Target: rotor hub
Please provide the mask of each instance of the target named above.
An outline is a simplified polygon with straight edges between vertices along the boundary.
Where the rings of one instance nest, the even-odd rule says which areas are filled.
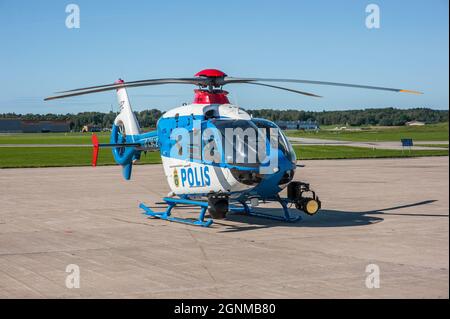
[[[197,89],[193,91],[195,92],[194,99],[194,104],[228,104],[230,103],[227,97],[228,92],[223,90],[215,90],[211,91],[205,90]]]
[[[223,79],[228,75],[223,72],[217,69],[205,69],[200,71],[195,74],[196,77],[204,78],[207,81],[199,85],[200,89],[194,90],[195,94],[194,99],[194,104],[228,104],[230,103],[227,97],[228,92],[221,89],[221,87],[223,84]]]

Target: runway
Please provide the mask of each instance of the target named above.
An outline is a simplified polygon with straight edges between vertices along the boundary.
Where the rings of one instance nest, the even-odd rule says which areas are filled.
[[[228,220],[217,221],[209,229],[145,218],[138,207],[139,201],[154,206],[169,192],[161,165],[138,165],[134,167],[132,181],[123,181],[119,166],[95,167],[11,169],[0,170],[0,298],[315,298],[449,298],[449,157],[433,157],[427,158],[301,161],[307,167],[298,169],[295,179],[310,182],[322,200],[323,211],[296,224],[291,224],[232,214]],[[80,271],[80,288],[67,288],[67,265],[77,265]],[[379,268],[380,288],[368,288],[366,284],[368,264]],[[191,210],[175,210],[174,215],[195,217]],[[266,210],[281,214],[279,207],[271,205]]]
[[[294,145],[316,145],[323,146],[327,145],[334,146],[342,146],[359,147],[377,149],[402,150],[442,150],[443,148],[437,146],[440,145],[444,146],[448,145],[448,141],[422,141],[414,142],[414,145],[410,147],[403,147],[401,141],[377,141],[369,141],[365,142],[336,140],[323,139],[311,138],[293,137],[289,137],[290,142]],[[436,145],[436,146],[422,146],[427,144],[430,145]]]

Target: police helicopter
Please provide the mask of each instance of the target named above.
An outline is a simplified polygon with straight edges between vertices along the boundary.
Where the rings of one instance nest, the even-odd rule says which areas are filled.
[[[113,84],[87,87],[58,93],[44,100],[51,100],[112,90],[116,90],[120,109],[112,127],[110,143],[100,144],[96,135],[92,135],[93,149],[92,165],[96,167],[99,147],[111,147],[115,162],[122,166],[123,178],[130,180],[133,164],[140,159],[142,152],[159,150],[164,170],[171,192],[163,200],[167,205],[166,211],[156,212],[142,202],[139,206],[147,216],[175,222],[207,227],[213,223],[213,219],[223,219],[230,213],[239,212],[249,215],[289,222],[296,222],[302,219],[299,214],[291,215],[288,206],[293,205],[299,210],[309,215],[315,215],[321,208],[321,200],[306,182],[292,181],[297,167],[296,155],[289,141],[276,124],[265,119],[254,118],[236,105],[231,104],[223,87],[228,84],[243,84],[260,86],[283,90],[312,97],[320,97],[319,95],[267,83],[282,82],[336,86],[422,94],[415,91],[355,84],[292,79],[230,77],[220,70],[214,69],[206,69],[199,72],[193,77],[152,79],[127,82],[120,79]],[[187,84],[196,86],[193,104],[180,106],[165,112],[158,121],[156,131],[142,132],[131,106],[126,89],[130,88],[163,84]],[[201,208],[197,219],[191,219],[175,217],[170,213],[178,205],[189,205]],[[281,205],[284,214],[280,216],[258,212],[254,209],[260,203],[275,201]],[[281,197],[280,192],[287,187],[287,197]],[[211,218],[205,217],[207,211]]]

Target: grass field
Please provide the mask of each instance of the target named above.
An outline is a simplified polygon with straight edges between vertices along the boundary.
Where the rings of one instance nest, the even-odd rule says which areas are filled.
[[[315,138],[348,141],[367,142],[371,141],[375,142],[380,141],[399,141],[403,138],[411,138],[415,141],[449,141],[449,124],[448,123],[443,123],[421,126],[384,127],[380,128],[376,127],[366,127],[353,130],[334,131],[329,129],[321,130],[317,132],[306,132],[294,130],[290,130],[286,131],[287,135],[293,137]]]
[[[92,155],[92,148],[88,147],[27,147],[23,148],[17,147],[2,147],[0,150],[0,168],[29,167],[47,167],[70,166],[86,166],[91,165]],[[115,164],[111,149],[105,149],[99,151],[98,165],[108,165]],[[142,154],[141,163],[150,164],[161,163],[159,152],[148,152],[146,155]]]
[[[448,141],[449,127],[447,123],[419,127],[366,128],[354,131],[339,131],[323,130],[316,132],[286,131],[291,136],[354,141],[398,141],[402,138],[412,138],[416,141],[429,141],[421,145],[439,147],[443,150],[415,150],[411,151],[375,149],[345,146],[299,145],[294,146],[299,159],[328,159],[361,158],[404,157],[423,156],[448,156],[448,144],[433,144],[432,141]],[[92,151],[91,147],[78,147],[0,147],[0,168],[27,167],[78,166],[90,165],[91,161]],[[85,145],[91,143],[91,133],[43,133],[41,134],[6,134],[0,135],[0,144],[10,145],[17,144]],[[99,165],[106,165],[115,164],[110,150],[104,149],[99,152]],[[141,164],[160,163],[159,152],[152,152],[142,156]],[[97,134],[101,143],[109,142],[109,132],[103,132]],[[419,146],[421,143],[414,143]]]
[[[0,147],[0,168],[39,167],[78,166],[86,166],[91,165],[92,149],[88,147],[28,147],[24,148],[14,147]],[[415,151],[387,150],[366,148],[343,146],[294,146],[298,159],[333,159],[356,158],[375,158],[398,157],[435,156],[448,156],[448,149],[436,150],[413,150]],[[110,165],[115,163],[110,149],[104,149],[99,152],[98,165]],[[161,163],[159,152],[150,152],[145,155],[143,153],[140,163],[147,164]]]
[[[331,145],[325,146],[302,145],[298,146],[293,146],[299,159],[345,159],[368,158],[381,158],[404,157],[433,156],[448,156],[448,149],[436,150],[414,150],[410,151],[377,149],[348,146],[337,146]]]
[[[19,133],[15,134],[0,134],[0,144],[61,144],[70,145],[87,144],[91,144],[91,133]],[[99,138],[99,143],[105,143],[109,142],[110,136],[110,132],[101,132],[96,134]]]
[[[449,148],[449,144],[426,144],[416,143],[415,146],[427,147],[431,147],[435,148],[433,147],[442,148],[447,148],[447,149]]]

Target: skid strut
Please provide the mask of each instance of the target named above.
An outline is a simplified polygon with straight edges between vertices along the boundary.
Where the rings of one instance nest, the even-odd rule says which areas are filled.
[[[163,212],[156,212],[151,209],[147,206],[142,203],[138,206],[143,209],[145,215],[152,217],[170,221],[173,222],[177,222],[192,225],[205,227],[209,227],[213,222],[212,218],[205,220],[205,213],[208,208],[208,204],[207,202],[188,200],[190,199],[178,199],[165,197],[163,199],[168,205],[167,209]],[[171,211],[177,204],[181,204],[199,206],[201,209],[199,216],[197,220],[183,218],[173,217],[171,215]]]
[[[248,215],[262,218],[281,221],[290,222],[297,222],[302,219],[300,215],[295,216],[291,216],[291,215],[287,206],[287,201],[281,198],[276,198],[278,199],[273,200],[279,202],[283,209],[284,216],[280,216],[274,215],[258,212],[253,211],[251,207],[244,201],[239,202],[243,207],[230,207],[230,212],[242,212]]]
[[[142,203],[138,206],[144,210],[143,213],[148,216],[165,220],[197,226],[208,227],[213,223],[212,219],[205,219],[205,215],[208,208],[208,202],[204,201],[196,201],[188,199],[178,198],[172,198],[166,197],[162,199],[167,203],[168,206],[164,212],[156,212],[144,204]],[[250,216],[293,223],[302,220],[301,215],[292,216],[289,211],[288,206],[289,201],[280,197],[271,200],[280,203],[283,209],[283,216],[273,215],[255,211],[244,201],[238,201],[243,206],[229,206],[229,212],[240,212]],[[200,211],[198,219],[191,219],[175,217],[170,216],[172,210],[177,204],[191,205],[200,207]]]

